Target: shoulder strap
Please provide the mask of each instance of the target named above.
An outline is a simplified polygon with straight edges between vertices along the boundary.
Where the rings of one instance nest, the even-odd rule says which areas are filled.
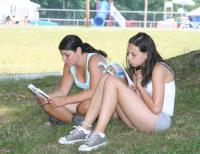
[[[166,63],[162,62],[157,62],[160,64],[165,65],[163,66],[167,67],[172,73],[174,77],[174,72],[173,71]]]
[[[92,56],[96,54],[97,53],[88,53],[87,58],[86,67],[88,71],[88,69],[89,61]]]
[[[74,79],[76,79],[75,71],[75,67],[73,66],[70,67],[70,72]]]
[[[89,62],[91,57],[97,53],[88,53],[87,57],[86,68],[87,75],[86,78],[86,84],[90,85],[89,84],[90,80],[90,73],[88,68]]]

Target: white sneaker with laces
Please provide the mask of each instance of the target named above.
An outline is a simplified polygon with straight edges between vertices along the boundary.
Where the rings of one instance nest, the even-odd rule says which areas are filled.
[[[61,144],[73,144],[78,142],[85,141],[87,136],[89,135],[91,131],[89,129],[89,131],[85,129],[80,126],[73,126],[73,128],[76,128],[74,130],[70,131],[69,135],[67,135],[63,137],[59,138],[58,142]]]
[[[106,145],[107,144],[107,140],[106,136],[96,132],[92,132],[86,140],[86,142],[82,145],[79,147],[79,151],[90,151],[99,149],[101,147]]]

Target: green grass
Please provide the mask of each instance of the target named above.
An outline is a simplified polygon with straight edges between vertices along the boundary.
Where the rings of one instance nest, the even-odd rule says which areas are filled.
[[[145,31],[152,36],[156,43],[159,51],[164,58],[169,58],[186,53],[190,51],[199,49],[200,39],[199,40],[200,31],[192,31],[188,30],[184,31],[166,30],[146,29],[148,30],[131,28],[130,29],[112,28],[100,28],[70,27],[51,27],[7,26],[0,26],[0,70],[0,74],[32,73],[60,72],[62,72],[62,68],[63,64],[59,52],[57,48],[60,41],[65,35],[70,34],[76,34],[80,36],[85,42],[88,42],[96,48],[106,51],[111,59],[116,60],[124,64],[125,62],[123,57],[126,53],[126,50],[128,39],[138,32],[141,31]]]
[[[107,129],[107,133],[109,140],[109,144],[104,148],[92,153],[103,153],[101,154],[115,153],[119,154],[124,153],[128,154],[131,153],[164,153],[195,154],[200,152],[200,138],[199,134],[200,130],[200,107],[199,103],[200,97],[200,71],[199,67],[194,67],[193,63],[193,59],[191,55],[193,52],[187,54],[181,55],[170,59],[169,62],[174,69],[176,74],[176,81],[177,91],[175,108],[175,112],[172,123],[172,127],[166,131],[156,134],[144,134],[137,131],[129,129],[119,120],[112,120]],[[57,142],[58,138],[70,131],[72,127],[71,124],[64,126],[44,126],[44,124],[47,120],[47,116],[36,103],[33,97],[27,89],[27,84],[31,82],[39,86],[47,92],[54,88],[58,85],[60,79],[57,77],[47,77],[49,78],[30,80],[20,80],[14,81],[10,80],[6,81],[0,81],[0,153],[31,154],[39,153],[40,154],[46,153],[51,154],[60,153],[58,154],[70,153],[68,154],[78,153],[78,145],[59,145]],[[73,94],[77,89],[73,88]]]
[[[158,49],[165,58],[170,58],[169,62],[175,70],[177,91],[175,109],[172,128],[164,132],[156,134],[143,134],[135,130],[128,129],[120,120],[112,120],[107,130],[107,134],[109,139],[109,144],[103,149],[91,153],[120,153],[180,153],[200,153],[200,139],[199,135],[200,129],[200,71],[199,67],[193,67],[194,59],[190,51],[199,49],[200,42],[199,37],[200,31],[184,31],[162,30],[145,30],[155,39]],[[127,42],[130,36],[144,29],[123,29],[113,28],[115,29],[104,28],[100,29],[79,27],[75,28],[69,27],[39,27],[7,26],[9,27],[0,26],[0,74],[26,73],[55,72],[61,72],[63,66],[57,47],[59,42],[63,36],[73,33],[78,35],[86,41],[90,43],[97,48],[107,51],[111,59],[114,59],[124,63],[124,55],[126,51]],[[48,92],[59,84],[59,77],[47,77],[49,78],[30,80],[15,80],[0,81],[0,153],[31,154],[41,154],[46,153],[51,154],[78,153],[78,145],[68,146],[62,146],[57,143],[57,139],[71,130],[71,124],[64,126],[52,127],[43,125],[47,120],[47,116],[36,103],[34,98],[27,89],[27,84],[32,83],[41,87],[44,91]],[[74,86],[72,93],[78,92]]]

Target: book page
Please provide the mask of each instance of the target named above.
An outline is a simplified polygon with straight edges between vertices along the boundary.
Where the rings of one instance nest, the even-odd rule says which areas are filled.
[[[99,66],[103,68],[103,73],[108,73],[112,75],[114,75],[112,71],[111,72],[112,68],[109,68],[109,65],[101,62],[99,62],[98,65]]]
[[[110,64],[109,62],[109,67],[110,65],[114,68],[115,72],[115,75],[118,77],[124,77],[125,76],[128,82],[129,87],[130,86],[133,85],[133,82],[130,78],[128,74],[125,70],[122,65],[116,62],[111,62]]]
[[[111,62],[107,64],[105,64],[101,62],[97,64],[99,65],[98,66],[102,67],[104,69],[103,73],[108,73],[112,75],[114,75],[120,78],[122,78],[126,77],[129,86],[133,85],[133,82],[128,75],[128,74],[125,70],[122,65],[116,62]]]

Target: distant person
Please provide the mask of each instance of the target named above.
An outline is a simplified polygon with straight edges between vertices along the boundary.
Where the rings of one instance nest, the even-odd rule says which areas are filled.
[[[12,23],[10,15],[9,17],[8,15],[5,19],[5,24],[11,24]]]
[[[90,100],[94,92],[98,82],[102,75],[102,70],[96,65],[100,62],[106,63],[107,54],[100,50],[97,50],[87,43],[83,43],[79,37],[75,35],[68,35],[63,38],[58,47],[64,63],[63,76],[59,88],[55,90],[48,95],[52,98],[48,100],[43,97],[37,97],[38,102],[47,113],[58,120],[68,123],[72,121],[76,123],[77,126],[83,118],[87,111],[90,103]],[[83,90],[73,95],[68,95],[72,87],[73,83],[78,87]],[[76,117],[79,119],[76,122]],[[50,123],[52,118],[50,116]]]
[[[126,57],[129,65],[129,69],[134,82],[134,87],[129,87],[125,82],[114,76],[108,75],[104,75],[101,79],[95,92],[91,100],[90,106],[83,122],[81,126],[77,127],[66,136],[59,139],[59,144],[71,144],[82,141],[86,142],[79,147],[79,151],[91,151],[107,144],[107,139],[105,133],[108,124],[115,110],[121,119],[129,128],[135,128],[142,132],[158,132],[167,129],[171,126],[171,117],[173,116],[175,99],[175,87],[174,74],[171,68],[166,63],[158,53],[154,42],[150,36],[145,33],[139,33],[129,39]],[[92,125],[97,118],[98,117],[96,127],[93,132],[91,129]]]
[[[29,21],[28,16],[25,16],[23,22],[24,25],[28,25],[29,23]]]

